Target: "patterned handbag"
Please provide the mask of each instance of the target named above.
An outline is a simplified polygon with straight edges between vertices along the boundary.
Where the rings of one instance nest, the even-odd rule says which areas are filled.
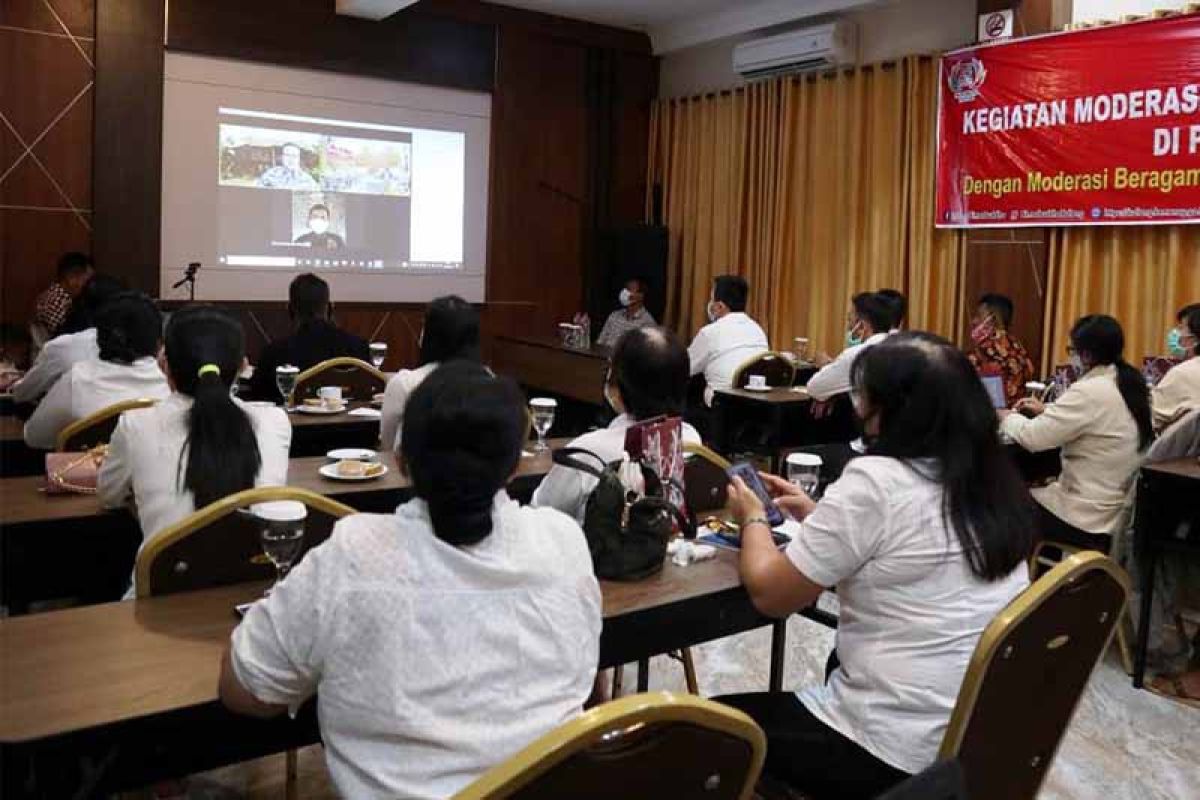
[[[86,451],[65,453],[59,452],[45,454],[45,460],[47,480],[45,488],[46,494],[96,494],[99,470],[107,453],[108,445],[100,445]]]

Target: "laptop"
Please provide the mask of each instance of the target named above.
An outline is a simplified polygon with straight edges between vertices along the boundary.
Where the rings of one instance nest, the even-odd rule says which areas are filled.
[[[1002,377],[993,375],[985,375],[980,377],[986,391],[995,409],[1002,409],[1007,408]]]

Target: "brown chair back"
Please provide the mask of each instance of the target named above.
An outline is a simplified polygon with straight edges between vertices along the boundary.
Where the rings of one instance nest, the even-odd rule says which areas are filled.
[[[261,527],[246,509],[253,504],[281,500],[294,500],[304,503],[308,512],[304,526],[304,546],[298,563],[305,552],[328,538],[336,521],[355,512],[352,508],[310,491],[291,487],[259,487],[234,494],[199,510],[149,541],[138,554],[136,565],[137,597],[164,595],[271,578],[276,572],[262,552],[260,541]]]
[[[780,353],[768,351],[753,357],[745,362],[735,371],[732,383],[734,388],[744,388],[748,385],[750,376],[762,375],[765,379],[768,387],[789,387],[793,385],[796,371],[794,364],[786,357]]]
[[[697,697],[664,693],[632,695],[597,707],[543,737],[457,794],[455,800],[612,800],[616,798],[671,798],[675,800],[750,800],[765,754],[765,735],[751,719],[735,709]]]
[[[384,391],[387,381],[386,376],[372,365],[358,359],[346,357],[339,357],[322,362],[298,374],[292,397],[293,404],[317,396],[318,389],[324,386],[341,386],[344,399],[360,402],[370,401],[374,395]]]
[[[121,415],[124,411],[151,407],[157,402],[153,399],[142,398],[115,403],[69,425],[60,432],[56,441],[56,451],[61,452],[81,452],[109,442]]]
[[[726,471],[730,465],[728,461],[705,446],[685,443],[683,449],[686,456],[684,472],[685,504],[692,514],[711,512],[724,508],[726,502],[729,479]]]
[[[1108,557],[1097,552],[1083,552],[1069,556],[1013,601],[985,628],[970,662],[938,758],[958,760],[964,770],[969,798],[980,800],[1036,796],[1094,668],[1108,646],[1126,604],[1130,578]]]

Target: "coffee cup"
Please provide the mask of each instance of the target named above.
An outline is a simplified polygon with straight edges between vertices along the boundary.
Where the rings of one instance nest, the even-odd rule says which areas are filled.
[[[343,404],[342,387],[338,386],[326,386],[318,388],[318,397],[326,408],[334,408],[339,407]]]
[[[753,375],[748,377],[748,387],[752,389],[759,390],[766,389],[767,387],[765,375]]]

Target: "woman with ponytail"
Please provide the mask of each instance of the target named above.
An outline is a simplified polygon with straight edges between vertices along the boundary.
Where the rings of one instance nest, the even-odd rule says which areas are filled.
[[[1031,453],[1062,448],[1062,472],[1057,480],[1032,492],[1038,503],[1038,533],[1042,539],[1107,551],[1113,534],[1126,523],[1133,484],[1143,454],[1153,438],[1150,397],[1143,375],[1123,359],[1124,335],[1118,320],[1106,315],[1090,315],[1080,318],[1071,329],[1068,353],[1079,377],[1057,401],[1048,405],[1032,398],[1020,401],[1013,412],[1002,412],[1002,432]]]
[[[172,395],[152,408],[124,413],[115,430],[98,481],[98,492],[105,507],[118,507],[133,498],[145,541],[202,507],[231,494],[260,485],[286,484],[291,426],[281,408],[250,406],[232,397],[230,390],[245,357],[242,327],[224,311],[211,306],[191,306],[174,314],[167,327],[163,371],[167,374]]]
[[[490,767],[580,712],[593,686],[601,624],[600,594],[582,529],[559,511],[518,506],[503,490],[519,462],[526,424],[523,400],[513,382],[493,375],[477,363],[454,361],[437,368],[415,389],[407,402],[399,456],[416,496],[390,515],[360,514],[341,520],[328,540],[312,550],[265,599],[255,604],[235,631],[221,667],[220,695],[232,711],[271,717],[317,693],[326,760],[340,795],[348,797],[450,797]]]

